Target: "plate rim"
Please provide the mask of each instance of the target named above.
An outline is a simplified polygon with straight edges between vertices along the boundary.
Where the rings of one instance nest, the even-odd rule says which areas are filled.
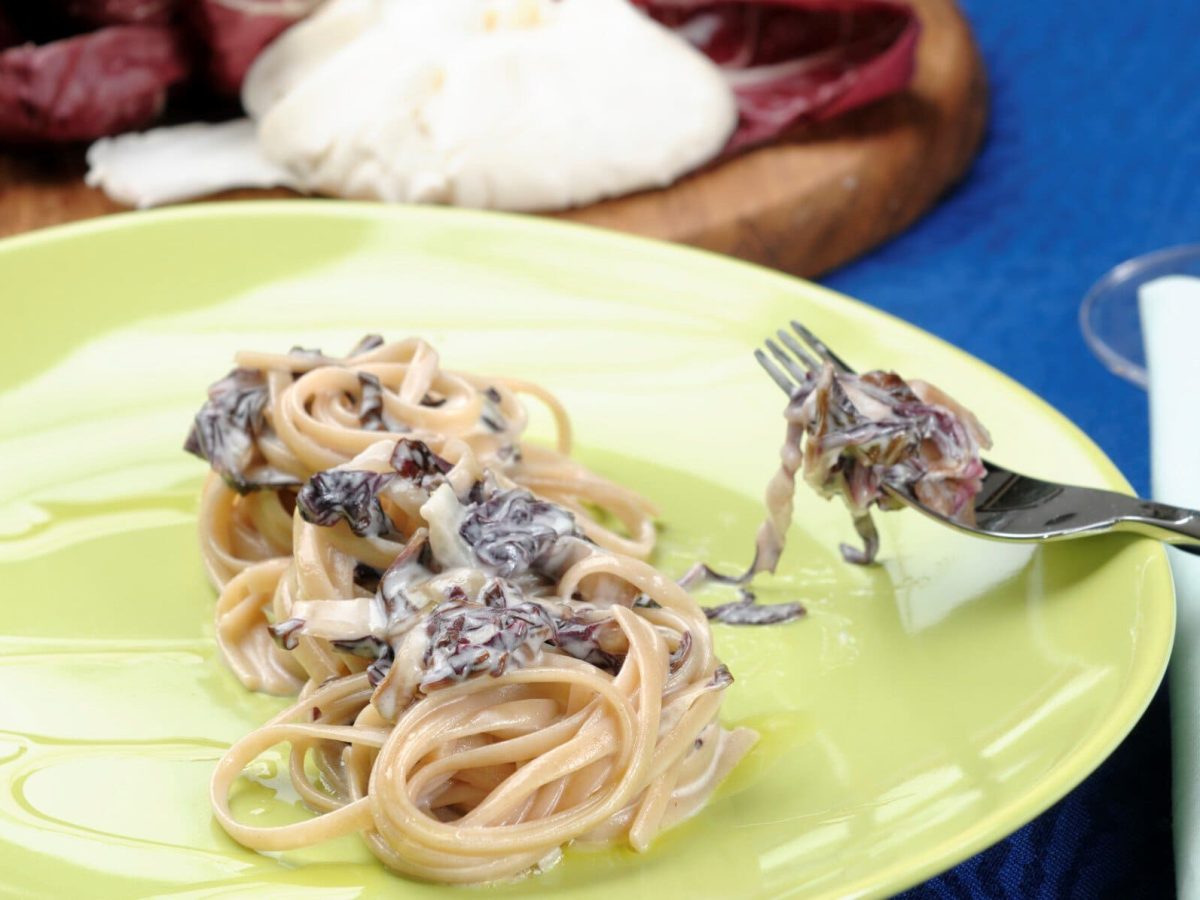
[[[793,293],[797,288],[837,305],[848,306],[900,333],[916,334],[938,346],[939,352],[987,372],[1024,403],[1033,405],[1087,453],[1114,488],[1132,493],[1132,487],[1116,465],[1086,432],[1042,397],[992,365],[935,334],[858,299],[807,280],[714,251],[631,234],[559,218],[463,208],[309,198],[213,201],[148,210],[131,210],[48,227],[0,239],[0,259],[29,248],[84,239],[92,235],[191,220],[218,220],[229,217],[355,219],[382,222],[395,219],[457,220],[477,223],[475,227],[575,233],[571,240],[651,249],[655,253],[742,269],[747,276],[775,283],[782,289]],[[1177,623],[1174,581],[1165,547],[1149,538],[1131,538],[1131,542],[1153,545],[1144,575],[1157,577],[1163,590],[1161,622],[1138,652],[1140,661],[1108,722],[1072,750],[1034,788],[977,820],[971,827],[932,845],[916,863],[896,863],[814,895],[829,898],[880,896],[898,892],[928,880],[1010,836],[1067,795],[1109,758],[1142,718],[1162,683],[1172,651]],[[781,898],[803,890],[802,883],[777,895]]]

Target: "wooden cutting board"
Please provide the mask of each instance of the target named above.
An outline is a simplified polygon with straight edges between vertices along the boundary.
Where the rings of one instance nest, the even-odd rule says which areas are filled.
[[[980,145],[986,119],[986,78],[971,32],[953,0],[912,0],[923,25],[916,76],[909,91],[827,123],[803,129],[786,139],[688,177],[667,189],[651,191],[553,215],[568,219],[694,245],[811,277],[853,258],[908,226],[964,174]],[[45,226],[118,212],[123,208],[83,183],[83,150],[77,146],[0,151],[0,237]],[[292,195],[286,191],[234,191],[219,199]]]

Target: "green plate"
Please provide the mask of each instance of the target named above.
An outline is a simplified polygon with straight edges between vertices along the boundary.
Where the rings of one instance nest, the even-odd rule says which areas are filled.
[[[212,822],[205,791],[221,749],[268,717],[281,701],[246,693],[219,662],[193,525],[203,465],[179,450],[192,415],[237,348],[285,349],[296,343],[343,351],[367,330],[432,339],[448,366],[531,377],[554,389],[572,410],[583,459],[659,501],[664,511],[659,565],[674,575],[698,557],[733,568],[748,562],[763,489],[782,439],[781,398],[749,354],[762,335],[792,317],[802,319],[858,365],[889,367],[942,384],[978,412],[996,437],[994,459],[1044,476],[1128,490],[1116,468],[1065,418],[1001,374],[922,332],[820,287],[708,254],[543,220],[435,209],[397,209],[318,201],[199,206],[111,218],[0,243],[0,722],[0,893],[18,896],[445,897],[455,890],[399,880],[374,861],[355,838],[267,858],[238,847]],[[1134,725],[1160,681],[1173,636],[1173,592],[1164,552],[1152,542],[1113,538],[1039,548],[970,541],[906,511],[881,517],[882,565],[863,569],[841,563],[836,544],[854,537],[844,509],[804,492],[781,574],[761,584],[764,600],[802,599],[811,615],[797,624],[757,630],[715,626],[718,649],[736,676],[722,718],[759,729],[763,740],[698,817],[662,837],[648,853],[571,851],[551,872],[515,885],[461,892],[466,897],[821,897],[890,894],[994,843],[1051,804],[1097,766]],[[281,784],[261,790],[261,816],[299,815]]]

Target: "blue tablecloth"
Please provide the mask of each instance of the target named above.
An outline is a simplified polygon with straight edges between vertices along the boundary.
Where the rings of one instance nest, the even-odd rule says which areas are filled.
[[[1108,374],[1086,349],[1076,320],[1080,301],[1092,281],[1121,260],[1164,246],[1200,241],[1200,4],[1193,0],[1064,0],[963,0],[989,68],[993,108],[987,144],[967,180],[937,210],[900,239],[823,280],[831,286],[900,316],[973,353],[1039,393],[1090,434],[1143,494],[1149,483],[1146,395]],[[1000,844],[903,896],[907,898],[1157,898],[1174,896],[1171,837],[1169,720],[1163,689],[1143,719],[1116,753],[1066,799]]]

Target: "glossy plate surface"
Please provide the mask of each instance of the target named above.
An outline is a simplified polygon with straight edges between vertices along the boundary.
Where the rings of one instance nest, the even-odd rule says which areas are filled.
[[[0,894],[19,896],[403,897],[816,897],[887,894],[929,876],[1004,836],[1064,794],[1108,754],[1138,718],[1161,678],[1174,630],[1172,587],[1163,551],[1154,543],[1116,538],[1038,548],[971,541],[906,512],[881,517],[882,565],[864,570],[841,563],[836,544],[854,537],[844,509],[803,492],[781,575],[760,585],[763,600],[802,599],[811,614],[797,625],[754,630],[715,626],[718,649],[736,676],[722,718],[759,729],[763,740],[699,817],[662,837],[649,852],[572,852],[552,871],[519,884],[464,892],[397,880],[352,838],[272,859],[239,848],[210,819],[208,776],[223,747],[265,720],[281,701],[248,694],[223,667],[212,642],[213,593],[203,576],[193,530],[203,465],[179,450],[192,415],[237,348],[347,350],[365,331],[428,337],[450,367],[528,376],[558,392],[573,415],[581,456],[597,469],[652,496],[664,509],[659,566],[676,575],[697,557],[733,568],[745,565],[782,434],[781,398],[758,370],[749,351],[774,326],[799,317],[862,369],[880,365],[935,381],[975,410],[996,436],[995,460],[1043,476],[1126,490],[1120,474],[1086,437],[1034,396],[974,359],[900,322],[813,285],[698,252],[545,221],[447,210],[292,202],[202,206],[104,220],[0,243],[0,673]],[[260,814],[300,816],[264,761]]]

